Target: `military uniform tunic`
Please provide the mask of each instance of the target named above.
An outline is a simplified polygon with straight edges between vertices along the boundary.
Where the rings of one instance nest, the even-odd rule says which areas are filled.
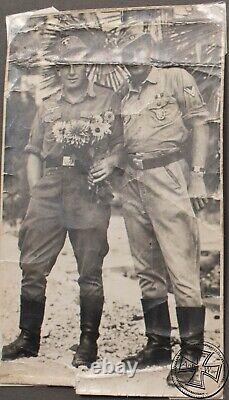
[[[98,204],[95,199],[93,191],[88,191],[88,175],[89,169],[93,162],[104,157],[113,149],[115,145],[123,141],[120,119],[120,103],[117,95],[110,89],[95,84],[93,96],[86,92],[84,100],[71,105],[61,93],[48,98],[41,107],[34,121],[32,128],[29,142],[25,150],[29,153],[33,153],[37,155],[44,161],[55,160],[59,160],[65,155],[74,153],[76,158],[76,168],[48,168],[45,172],[41,180],[32,190],[32,197],[48,196],[49,191],[52,190],[52,186],[59,189],[57,196],[61,196],[60,209],[58,213],[58,218],[63,226],[70,228],[87,228],[99,225],[103,217],[105,204]],[[98,119],[98,123],[95,122],[95,131],[97,126],[101,131],[97,141],[92,145],[82,145],[79,147],[64,148],[63,143],[57,142],[53,133],[53,127],[58,126],[58,123],[72,121],[76,121],[80,118],[86,122],[92,116]],[[103,126],[99,124],[100,114],[111,111],[115,117],[112,123],[112,134],[107,134],[102,132]],[[45,183],[48,179],[48,185]]]
[[[93,96],[87,92],[82,100],[74,104],[69,103],[64,96],[60,93],[45,100],[38,112],[33,124],[29,142],[25,149],[27,153],[32,153],[40,157],[46,166],[43,176],[32,189],[29,206],[19,234],[19,246],[21,250],[20,264],[23,272],[22,285],[22,293],[24,297],[40,300],[45,296],[46,279],[52,268],[68,234],[76,257],[80,276],[79,280],[81,295],[87,295],[93,293],[103,297],[102,274],[102,267],[103,259],[108,252],[107,233],[110,216],[110,205],[108,201],[91,187],[88,182],[89,169],[94,162],[111,154],[115,145],[123,142],[120,118],[119,100],[112,90],[95,84]],[[94,142],[89,142],[87,136],[83,137],[79,135],[81,142],[80,146],[75,146],[75,142],[65,145],[59,133],[65,124],[73,124],[80,119],[83,123],[87,123],[90,118],[94,118]],[[106,112],[111,121],[109,130],[106,125],[101,124],[101,114]],[[75,166],[62,166],[63,161],[66,156],[74,159]],[[98,184],[97,188],[104,185]]]
[[[177,160],[158,167],[143,170],[134,168],[131,164],[127,166],[124,177],[123,190],[123,210],[133,258],[142,291],[143,298],[155,299],[155,301],[164,301],[167,297],[166,269],[168,270],[172,283],[176,300],[177,306],[198,306],[202,304],[200,289],[199,264],[199,236],[196,216],[193,211],[187,190],[189,175],[189,168],[186,160],[177,156]],[[188,137],[194,119],[202,119],[207,122],[208,114],[205,105],[194,80],[188,72],[180,68],[162,69],[153,67],[148,77],[138,90],[131,88],[129,94],[123,99],[122,111],[124,122],[124,141],[129,156],[139,156],[144,159],[164,157],[171,154],[178,154]]]

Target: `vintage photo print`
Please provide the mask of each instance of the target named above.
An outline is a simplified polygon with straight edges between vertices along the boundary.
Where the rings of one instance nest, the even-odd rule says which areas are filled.
[[[222,398],[228,371],[224,355],[223,326],[224,295],[223,290],[223,184],[222,175],[224,60],[226,49],[225,4],[221,2],[195,5],[83,10],[63,12],[53,8],[7,16],[8,50],[6,67],[2,161],[2,208],[0,254],[1,269],[0,294],[0,325],[1,343],[0,384],[18,384],[74,386],[77,394],[95,395],[208,398],[213,397]]]

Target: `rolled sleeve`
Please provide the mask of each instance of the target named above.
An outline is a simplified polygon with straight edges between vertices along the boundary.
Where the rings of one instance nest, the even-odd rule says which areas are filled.
[[[44,127],[41,118],[41,109],[39,109],[34,119],[31,129],[30,134],[29,141],[25,148],[25,152],[27,153],[31,153],[36,155],[42,159],[43,138],[44,136]]]

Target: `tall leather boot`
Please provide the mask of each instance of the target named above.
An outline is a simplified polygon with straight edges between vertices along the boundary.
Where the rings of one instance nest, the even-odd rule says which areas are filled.
[[[21,330],[21,332],[15,341],[14,341],[8,345],[2,347],[2,361],[13,360],[22,357],[35,357],[38,355],[40,344],[40,336],[41,326],[43,321],[45,305],[45,298],[43,302],[38,302],[33,300],[29,300],[21,296],[20,321],[19,327]]]
[[[81,297],[80,301],[81,319],[80,329],[81,328],[80,342],[76,352],[73,358],[72,365],[77,368],[78,367],[84,365],[88,367],[97,359],[97,355],[98,349],[97,344],[97,340],[99,336],[99,327],[101,319],[103,307],[104,299],[97,296],[86,297]]]
[[[144,314],[145,325],[146,329],[146,335],[148,339],[146,346],[138,353],[136,355],[125,358],[123,361],[128,369],[129,365],[133,365],[137,363],[137,368],[142,369],[148,366],[159,365],[168,365],[171,361],[171,345],[170,343],[171,327],[168,305],[167,301],[157,305],[155,305],[155,301],[150,300],[146,299],[142,299],[142,306]]]
[[[176,308],[179,329],[181,342],[181,349],[179,358],[178,362],[176,366],[176,370],[171,370],[167,378],[167,382],[169,386],[174,386],[172,375],[176,374],[178,380],[185,383],[189,381],[198,369],[198,364],[202,354],[204,343],[204,335],[205,313],[205,307],[203,306],[201,307],[178,307]]]

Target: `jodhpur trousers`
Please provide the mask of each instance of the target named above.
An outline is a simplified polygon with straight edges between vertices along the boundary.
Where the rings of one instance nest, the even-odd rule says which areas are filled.
[[[144,170],[136,170],[128,166],[124,177],[123,198],[123,210],[132,256],[142,292],[142,297],[161,302],[167,300],[166,268],[171,279],[177,306],[190,307],[197,307],[202,305],[200,286],[199,245],[199,236],[197,222],[187,191],[188,166],[185,160],[178,160],[166,166]]]
[[[93,295],[103,297],[102,269],[103,260],[108,252],[107,233],[110,216],[110,206],[96,203],[85,188],[85,177],[78,176],[74,170],[59,168],[47,169],[45,174],[32,191],[32,195],[26,215],[19,234],[19,247],[21,251],[20,264],[22,271],[22,282],[21,293],[23,297],[39,301],[44,300],[47,278],[52,269],[68,235],[72,246],[77,263],[79,275],[80,296],[86,296]]]

